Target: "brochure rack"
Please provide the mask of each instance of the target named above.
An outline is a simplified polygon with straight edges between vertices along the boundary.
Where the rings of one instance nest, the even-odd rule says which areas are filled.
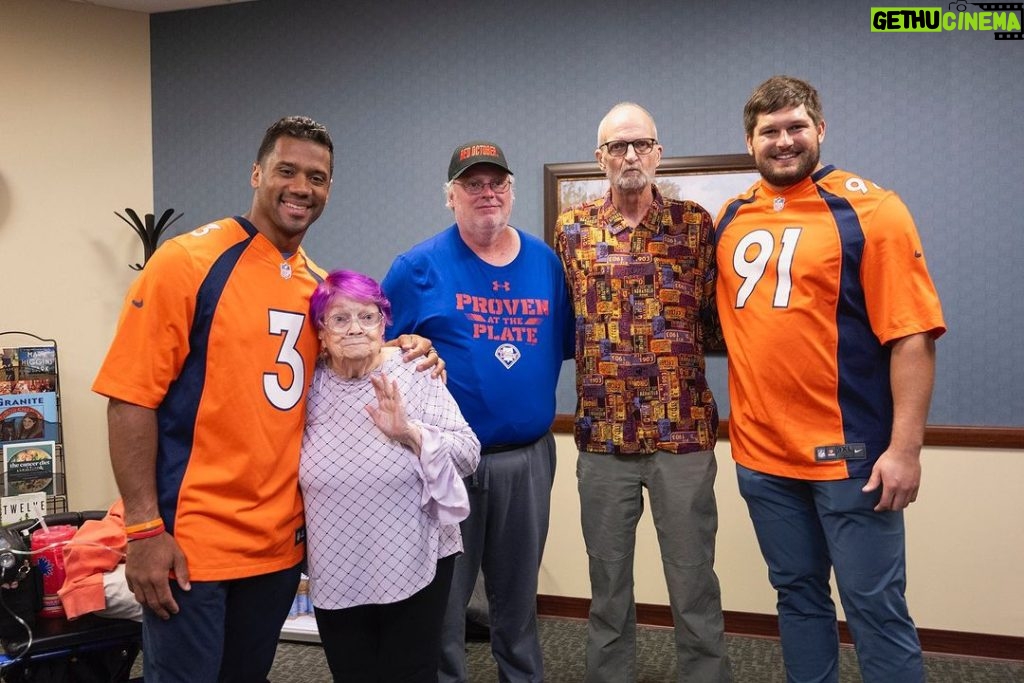
[[[0,451],[3,455],[2,479],[0,493],[8,500],[13,496],[45,494],[46,514],[68,511],[66,487],[57,344],[55,340],[22,331],[0,331]]]

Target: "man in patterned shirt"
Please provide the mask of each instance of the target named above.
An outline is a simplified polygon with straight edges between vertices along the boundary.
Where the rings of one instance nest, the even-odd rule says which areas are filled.
[[[652,116],[639,105],[624,102],[613,107],[600,123],[595,157],[612,185],[604,198],[563,213],[556,224],[557,251],[567,273],[576,319],[577,410],[574,435],[580,452],[577,466],[583,533],[589,557],[592,595],[586,661],[587,683],[636,681],[633,569],[636,526],[644,508],[642,489],[647,488],[659,540],[674,622],[680,680],[707,682],[730,681],[724,641],[719,582],[713,568],[717,514],[713,486],[717,470],[714,452],[718,423],[717,407],[704,375],[704,344],[714,325],[714,263],[711,215],[695,202],[665,198],[653,182],[662,151]]]

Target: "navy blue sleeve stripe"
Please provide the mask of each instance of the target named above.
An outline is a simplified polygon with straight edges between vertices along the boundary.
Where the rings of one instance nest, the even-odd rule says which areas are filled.
[[[733,219],[739,208],[746,204],[753,202],[756,196],[756,191],[750,198],[745,200],[741,199],[736,199],[729,203],[727,208],[718,224],[715,228],[714,241],[716,248],[721,235],[724,230]]]
[[[865,477],[870,475],[870,467],[889,444],[892,426],[892,398],[889,377],[889,349],[880,344],[871,327],[860,275],[865,241],[864,232],[857,214],[847,199],[830,193],[819,186],[817,192],[826,204],[837,226],[842,250],[842,262],[836,315],[837,335],[838,403],[844,426],[844,435],[847,443],[866,443],[869,458],[864,461],[847,461],[851,477]],[[858,431],[853,431],[852,425],[858,425]]]
[[[220,298],[232,273],[254,236],[254,231],[248,238],[230,247],[214,263],[198,290],[195,313],[189,336],[190,349],[179,375],[170,386],[164,400],[158,410],[159,442],[158,452],[157,481],[160,512],[169,532],[173,533],[178,495],[191,454],[198,411],[205,384],[210,332]],[[252,227],[243,219],[238,219],[244,227]]]

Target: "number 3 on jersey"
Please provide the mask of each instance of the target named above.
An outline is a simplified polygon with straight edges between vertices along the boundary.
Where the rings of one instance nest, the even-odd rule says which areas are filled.
[[[264,392],[271,405],[280,410],[289,410],[297,405],[302,396],[305,379],[305,369],[304,360],[297,346],[306,317],[296,313],[274,310],[269,312],[269,334],[283,337],[276,362],[288,366],[292,372],[292,381],[288,387],[281,386],[282,372],[264,373],[263,380]]]
[[[748,233],[738,242],[733,255],[733,269],[744,280],[737,292],[735,304],[736,309],[742,309],[762,278],[776,248],[775,237],[769,230],[759,229]],[[773,300],[773,308],[788,308],[792,287],[791,270],[793,258],[802,228],[789,227],[783,230],[780,242],[780,250],[776,267],[776,285]]]

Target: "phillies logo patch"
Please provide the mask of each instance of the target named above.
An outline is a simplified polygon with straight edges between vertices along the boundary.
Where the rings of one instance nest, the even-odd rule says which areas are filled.
[[[520,359],[521,355],[517,347],[511,344],[506,343],[500,345],[495,352],[495,356],[508,370]]]

